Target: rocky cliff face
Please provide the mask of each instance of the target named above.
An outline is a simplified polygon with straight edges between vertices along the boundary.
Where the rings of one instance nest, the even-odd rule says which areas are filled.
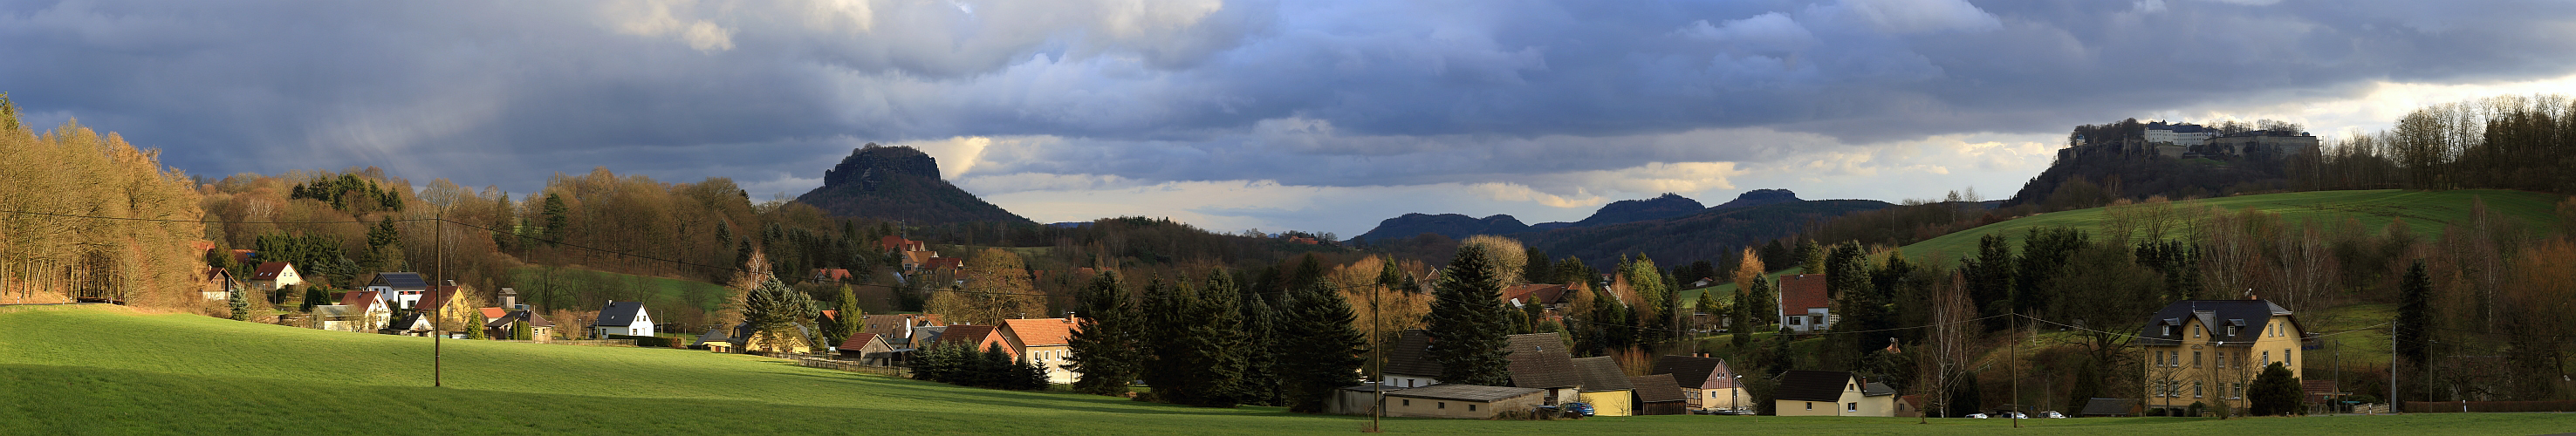
[[[938,179],[941,175],[935,158],[908,146],[887,147],[871,143],[857,149],[832,169],[826,171],[825,186],[841,185],[853,183],[882,183],[883,177],[898,174]],[[868,190],[876,190],[871,185]]]
[[[824,185],[798,197],[796,201],[814,206],[836,216],[878,218],[920,224],[993,221],[1023,223],[1033,222],[989,203],[943,180],[936,159],[912,147],[869,144],[858,149],[826,172]]]

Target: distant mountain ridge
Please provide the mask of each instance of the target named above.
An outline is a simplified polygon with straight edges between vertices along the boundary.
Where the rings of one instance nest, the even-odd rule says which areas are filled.
[[[1378,241],[1411,237],[1425,233],[1437,234],[1451,238],[1463,238],[1467,236],[1482,234],[1511,234],[1529,231],[1530,227],[1510,215],[1498,214],[1482,218],[1475,218],[1460,214],[1436,214],[1409,213],[1404,215],[1384,220],[1376,227],[1364,234],[1354,237],[1351,241]]]
[[[1002,222],[1034,224],[1034,222],[983,200],[942,179],[935,158],[909,146],[882,146],[871,143],[859,148],[825,173],[825,184],[798,197],[795,201],[814,206],[833,216],[877,218],[902,221],[913,224],[932,224],[966,222]]]

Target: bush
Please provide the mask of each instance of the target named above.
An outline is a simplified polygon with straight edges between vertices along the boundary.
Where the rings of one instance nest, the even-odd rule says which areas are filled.
[[[2249,400],[2249,414],[2256,416],[2284,415],[2297,413],[2303,395],[2297,377],[2280,363],[2276,362],[2267,366],[2248,386],[2246,395]]]
[[[609,335],[605,338],[616,340],[634,340],[637,347],[676,347],[686,345],[673,338],[650,336]]]

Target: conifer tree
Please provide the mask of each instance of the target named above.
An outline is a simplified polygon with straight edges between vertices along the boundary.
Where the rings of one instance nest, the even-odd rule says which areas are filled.
[[[863,310],[858,303],[858,298],[849,286],[843,285],[838,288],[835,317],[827,319],[829,323],[824,330],[828,346],[837,346],[857,334],[863,322]]]
[[[975,361],[974,370],[967,374],[967,381],[963,385],[979,387],[1009,388],[1013,385],[1011,381],[1012,373],[1017,367],[1012,356],[1003,349],[1002,344],[997,342],[988,345]]]
[[[1192,317],[1184,320],[1185,333],[1180,340],[1181,363],[1196,373],[1185,382],[1177,403],[1211,407],[1231,407],[1236,405],[1235,396],[1243,386],[1243,369],[1248,358],[1245,336],[1238,307],[1240,291],[1229,274],[1212,270],[1205,285],[1184,311]]]
[[[471,325],[461,326],[467,332],[467,339],[480,340],[487,339],[483,326],[490,321],[478,310],[471,311]]]
[[[250,313],[250,307],[245,293],[241,290],[237,288],[232,288],[228,294],[228,299],[229,319],[240,321],[243,320],[248,320]]]
[[[2395,344],[2397,356],[2415,368],[2421,369],[2428,364],[2431,352],[2430,337],[2433,317],[2431,301],[2432,293],[2430,278],[2423,260],[2415,260],[2402,276],[2399,297]]]
[[[1189,387],[1184,384],[1195,374],[1185,361],[1186,346],[1183,342],[1192,314],[1189,308],[1194,305],[1192,292],[1187,287],[1167,284],[1160,277],[1149,281],[1143,290],[1141,312],[1144,320],[1139,326],[1136,344],[1142,353],[1138,375],[1151,388],[1150,399],[1168,403],[1180,403],[1180,397]]]
[[[1073,369],[1082,375],[1075,385],[1076,391],[1098,395],[1121,395],[1128,392],[1127,383],[1135,378],[1139,362],[1135,340],[1139,317],[1116,272],[1103,271],[1077,293],[1079,329],[1068,339]]]
[[[300,311],[310,313],[314,307],[320,305],[327,305],[331,304],[328,296],[320,287],[303,285],[293,285],[305,288],[305,294],[303,302],[300,306]]]
[[[1237,308],[1240,318],[1244,353],[1241,382],[1238,388],[1237,402],[1245,405],[1274,406],[1280,404],[1283,384],[1274,362],[1283,357],[1279,333],[1280,323],[1275,313],[1282,306],[1272,304],[1261,292],[1239,292],[1240,300]],[[1313,281],[1320,282],[1322,277],[1319,273]]]
[[[513,327],[511,339],[525,341],[534,339],[532,327],[527,317],[523,317],[517,322],[513,323]]]
[[[1327,283],[1319,280],[1311,282],[1289,295],[1284,301],[1289,307],[1278,355],[1296,356],[1296,363],[1279,366],[1287,404],[1293,412],[1324,413],[1326,403],[1339,388],[1352,384],[1352,377],[1364,363],[1362,355],[1366,346],[1362,333],[1353,327],[1355,314],[1349,303]]]
[[[1433,295],[1434,299],[1426,318],[1427,332],[1433,341],[1430,357],[1444,367],[1438,379],[1444,383],[1496,386],[1503,386],[1509,383],[1506,341],[1505,309],[1499,298],[1501,280],[1493,275],[1492,259],[1481,246],[1462,245],[1450,265],[1444,268]]]
[[[761,285],[747,292],[742,312],[745,322],[751,326],[750,332],[776,338],[767,343],[773,352],[784,351],[782,344],[788,338],[805,337],[802,328],[812,325],[812,300],[805,293],[792,289],[772,276],[765,279]]]

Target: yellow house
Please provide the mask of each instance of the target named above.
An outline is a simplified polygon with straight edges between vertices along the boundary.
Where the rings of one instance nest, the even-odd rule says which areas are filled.
[[[1749,403],[1753,401],[1751,396],[1740,388],[1737,383],[1738,378],[1723,359],[1710,357],[1702,353],[1688,356],[1673,355],[1659,356],[1650,374],[1671,374],[1683,392],[1689,407],[1696,409],[1737,409],[1739,402]]]
[[[1834,371],[1791,370],[1783,374],[1774,399],[1775,414],[1779,416],[1864,416],[1887,417],[1895,416],[1895,390],[1882,383],[1868,382],[1846,372]]]
[[[1595,416],[1635,416],[1634,387],[1614,358],[1609,356],[1573,359],[1577,371],[1582,377],[1580,400],[1593,406]]]
[[[1019,350],[1021,362],[1034,362],[1046,370],[1050,384],[1072,384],[1080,378],[1080,373],[1074,370],[1070,359],[1071,350],[1069,346],[1070,336],[1079,329],[1078,318],[1046,318],[1042,319],[1005,319],[1000,329],[1002,335],[1011,347]]]
[[[2243,390],[2264,367],[2278,361],[2295,374],[2300,370],[2300,346],[2305,333],[2291,311],[2264,300],[2188,300],[2175,302],[2151,316],[2137,341],[2146,363],[2144,378],[2150,382],[2146,407],[2180,409],[2197,402],[2213,408],[2223,404],[2232,410],[2248,407]]]

